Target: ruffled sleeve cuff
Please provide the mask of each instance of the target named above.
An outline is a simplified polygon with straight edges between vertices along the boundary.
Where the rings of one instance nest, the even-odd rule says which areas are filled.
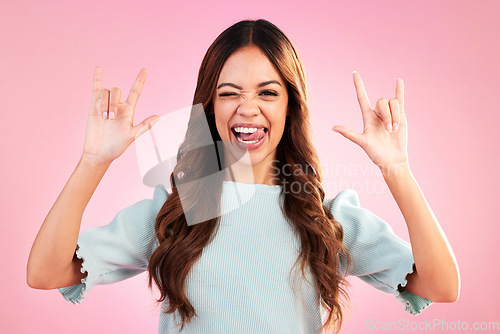
[[[347,248],[351,262],[351,267],[347,274],[355,276],[379,290],[394,295],[404,304],[406,312],[416,316],[433,303],[432,301],[399,288],[407,285],[406,276],[414,271],[414,260],[411,245],[396,235],[389,224],[368,210],[361,207],[357,193],[351,189],[344,189],[330,203],[329,199],[325,202],[329,207],[336,220],[342,224],[344,235],[343,241]],[[345,265],[341,264],[342,272],[344,272]]]
[[[407,276],[415,271],[415,266],[413,257],[409,257],[408,259],[403,260],[399,266],[397,267],[397,271],[395,276],[397,281],[394,288],[393,292],[398,300],[403,303],[406,312],[410,313],[412,315],[418,315],[425,309],[433,303],[433,301],[404,290],[402,290],[398,287],[405,287],[407,284]]]
[[[76,254],[77,258],[83,259],[81,270],[82,274],[83,273],[87,272],[87,276],[81,280],[81,284],[79,284],[72,286],[57,289],[60,290],[59,291],[66,300],[71,302],[74,304],[81,304],[82,300],[85,296],[94,286],[98,284],[98,278],[97,261],[95,257],[88,247],[77,243]]]
[[[68,287],[60,288],[59,291],[66,300],[79,305],[85,296],[94,286],[102,284],[109,284],[124,280],[144,272],[148,266],[150,251],[154,251],[156,244],[151,244],[152,239],[156,239],[155,232],[155,219],[169,194],[163,185],[157,185],[154,191],[153,199],[144,199],[119,211],[109,224],[90,228],[82,232],[79,236],[75,253],[76,257],[83,260],[81,269],[82,273],[87,273],[86,277],[81,280],[81,284]]]

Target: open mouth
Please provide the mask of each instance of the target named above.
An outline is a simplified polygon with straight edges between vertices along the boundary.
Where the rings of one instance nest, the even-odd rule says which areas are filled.
[[[267,128],[261,126],[257,127],[245,126],[232,126],[231,130],[238,142],[248,145],[254,144],[260,141],[265,137],[268,130]]]

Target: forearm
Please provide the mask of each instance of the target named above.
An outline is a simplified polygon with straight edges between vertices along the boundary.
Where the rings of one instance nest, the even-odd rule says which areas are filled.
[[[60,274],[69,272],[78,238],[83,213],[95,190],[110,164],[96,161],[82,156],[77,166],[46,217],[35,239],[29,257],[27,267],[27,279],[30,286],[44,285],[60,278]]]
[[[460,283],[458,267],[455,257],[444,233],[413,176],[407,163],[403,163],[389,169],[382,169],[383,176],[407,224],[412,250],[419,279],[429,299],[434,300],[453,300],[458,294]]]

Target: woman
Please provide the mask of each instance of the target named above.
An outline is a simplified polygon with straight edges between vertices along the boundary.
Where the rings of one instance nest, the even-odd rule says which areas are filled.
[[[95,68],[93,95],[82,158],[44,222],[34,243],[28,262],[28,284],[33,288],[58,289],[67,300],[77,304],[94,285],[112,283],[148,270],[150,288],[154,282],[161,292],[162,312],[159,329],[160,333],[318,333],[332,324],[338,332],[342,322],[341,296],[347,297],[345,277],[355,275],[382,291],[394,294],[411,314],[418,314],[433,302],[453,302],[458,298],[459,274],[452,250],[410,172],[406,149],[406,123],[402,80],[397,80],[396,99],[378,99],[375,109],[371,108],[359,74],[353,74],[358,99],[363,116],[364,130],[362,135],[339,125],[333,129],[360,146],[379,168],[407,223],[412,247],[395,235],[387,223],[361,207],[355,191],[345,189],[332,199],[324,196],[318,159],[311,142],[304,72],[298,56],[289,40],[276,26],[264,20],[238,22],[224,31],[210,46],[201,64],[193,105],[202,104],[203,113],[192,113],[185,139],[179,150],[177,165],[171,175],[172,193],[161,186],[156,187],[153,200],[143,200],[121,211],[109,225],[86,230],[78,237],[82,214],[97,185],[112,161],[120,156],[133,140],[149,129],[160,118],[153,116],[132,127],[135,106],[147,74],[145,69],[141,70],[126,101],[122,103],[119,89],[101,89],[101,68]],[[213,148],[191,149],[208,136],[215,142],[223,142]],[[325,309],[330,312],[324,326],[322,320]],[[203,122],[208,122],[209,134],[202,131]],[[215,156],[218,163],[215,168],[209,163]]]

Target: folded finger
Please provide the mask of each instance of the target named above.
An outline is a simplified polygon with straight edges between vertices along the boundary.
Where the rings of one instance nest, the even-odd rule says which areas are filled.
[[[392,131],[392,119],[389,106],[387,100],[384,98],[380,98],[377,102],[375,110],[376,113],[383,122],[384,125],[386,129],[390,132]]]
[[[396,131],[399,125],[400,119],[400,109],[399,102],[397,99],[393,98],[389,100],[389,105],[392,118],[392,128],[395,132]]]
[[[103,89],[101,90],[100,101],[101,99],[100,106],[100,111],[104,120],[108,118],[109,100],[109,93],[110,93],[108,89]]]
[[[113,87],[110,92],[109,105],[109,119],[114,119],[117,114],[118,107],[121,102],[121,91],[118,87]]]

